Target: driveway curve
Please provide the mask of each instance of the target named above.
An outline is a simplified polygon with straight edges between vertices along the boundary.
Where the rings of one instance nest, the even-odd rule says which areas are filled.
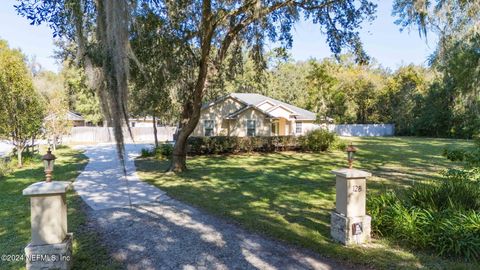
[[[135,169],[134,158],[138,156],[142,148],[152,147],[151,145],[143,144],[126,144],[126,164],[127,174],[125,177],[117,154],[115,145],[111,144],[101,144],[90,146],[77,146],[76,148],[84,151],[84,154],[89,158],[89,162],[74,183],[74,189],[92,209],[97,210],[119,207],[129,207],[131,203],[134,205],[155,202],[162,199],[165,193],[157,188],[139,180]]]
[[[127,269],[279,269],[362,269],[324,257],[318,254],[242,229],[238,225],[208,214],[200,210],[171,198],[157,188],[141,181],[136,177],[133,159],[145,145],[127,145],[128,161],[127,159],[128,182],[132,188],[130,192],[133,205],[129,206],[125,183],[113,145],[82,147],[90,160],[84,171],[78,178],[74,185],[76,190],[91,208],[86,210],[88,217],[88,226],[97,231],[113,257],[125,265]]]

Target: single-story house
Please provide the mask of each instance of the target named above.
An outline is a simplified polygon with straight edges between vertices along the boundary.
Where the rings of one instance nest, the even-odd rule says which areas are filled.
[[[153,125],[153,117],[149,116],[145,116],[147,117],[133,117],[129,118],[129,126],[132,127],[152,127]],[[158,127],[158,124],[157,125]]]
[[[132,127],[153,127],[153,125],[154,121],[152,116],[146,116],[144,117],[130,117],[129,120],[129,126]],[[157,117],[155,120],[157,128],[158,127],[161,127],[168,126],[163,123]]]
[[[71,111],[68,111],[64,117],[63,119],[65,119],[74,127],[82,126],[86,126],[86,122],[84,118],[79,114]],[[57,116],[54,114],[49,114],[49,115],[45,117],[44,121],[51,121],[57,119]]]
[[[232,93],[217,100],[203,105],[199,122],[192,135],[195,136],[272,136],[295,135],[301,135],[315,127],[316,114],[312,112],[281,101],[258,94],[252,93]]]

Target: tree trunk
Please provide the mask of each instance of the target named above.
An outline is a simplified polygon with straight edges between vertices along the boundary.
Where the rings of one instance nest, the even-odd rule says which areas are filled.
[[[57,139],[55,135],[53,135],[53,141],[52,144],[54,153],[56,150],[56,143]]]
[[[201,26],[203,34],[201,37],[201,57],[199,63],[199,72],[194,86],[192,86],[191,92],[192,94],[183,105],[183,110],[179,126],[180,130],[177,137],[174,148],[171,165],[168,171],[175,172],[181,172],[187,169],[186,164],[187,140],[189,136],[193,131],[197,125],[200,117],[203,95],[204,89],[206,88],[210,57],[213,35],[214,37],[215,24],[214,20],[211,20],[211,1],[204,1],[202,9],[202,19]]]
[[[202,104],[203,90],[205,86],[207,74],[205,70],[205,73],[200,72],[199,77],[195,86],[195,90],[193,92],[193,101],[184,103],[181,119],[180,122],[178,135],[175,144],[173,152],[172,159],[170,167],[168,171],[173,172],[181,172],[187,169],[186,163],[187,147],[187,140],[189,136],[193,131],[197,125],[200,117],[201,108]]]
[[[17,146],[17,155],[18,163],[18,167],[23,167],[22,157],[23,147],[21,147]]]
[[[153,121],[153,129],[154,135],[155,147],[158,147],[159,146],[157,132],[157,126],[155,112],[152,113]]]
[[[177,138],[175,144],[172,157],[171,165],[168,171],[175,172],[181,172],[186,170],[187,140],[189,136],[195,128],[198,122],[200,115],[201,101],[200,104],[196,104],[194,103],[184,104],[182,115],[181,122],[186,124],[180,124]]]

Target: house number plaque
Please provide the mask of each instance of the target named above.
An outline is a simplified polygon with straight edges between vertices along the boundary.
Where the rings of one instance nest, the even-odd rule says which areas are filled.
[[[362,186],[360,185],[353,185],[353,192],[361,192],[362,190]]]

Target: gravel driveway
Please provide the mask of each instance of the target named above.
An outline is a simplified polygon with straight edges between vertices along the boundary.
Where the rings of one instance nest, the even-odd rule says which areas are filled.
[[[99,232],[106,246],[116,260],[123,262],[127,269],[347,269],[351,268],[330,259],[324,258],[312,252],[294,247],[247,231],[232,223],[205,213],[195,208],[170,198],[157,188],[142,182],[138,184],[141,194],[135,204],[131,207],[126,203],[124,185],[115,184],[115,176],[117,182],[125,182],[115,169],[118,163],[113,146],[109,145],[88,150],[84,153],[91,159],[83,173],[79,177],[80,184],[91,183],[93,187],[89,187],[90,193],[97,189],[97,194],[104,194],[108,196],[102,200],[89,198],[84,192],[82,196],[92,208],[87,210],[90,225]],[[126,163],[129,170],[129,183],[139,181],[135,174],[132,159],[141,147],[130,145],[127,147],[130,161]],[[75,189],[85,191],[86,187],[76,183]],[[105,177],[105,185],[100,184]],[[150,192],[154,194],[143,194]]]

